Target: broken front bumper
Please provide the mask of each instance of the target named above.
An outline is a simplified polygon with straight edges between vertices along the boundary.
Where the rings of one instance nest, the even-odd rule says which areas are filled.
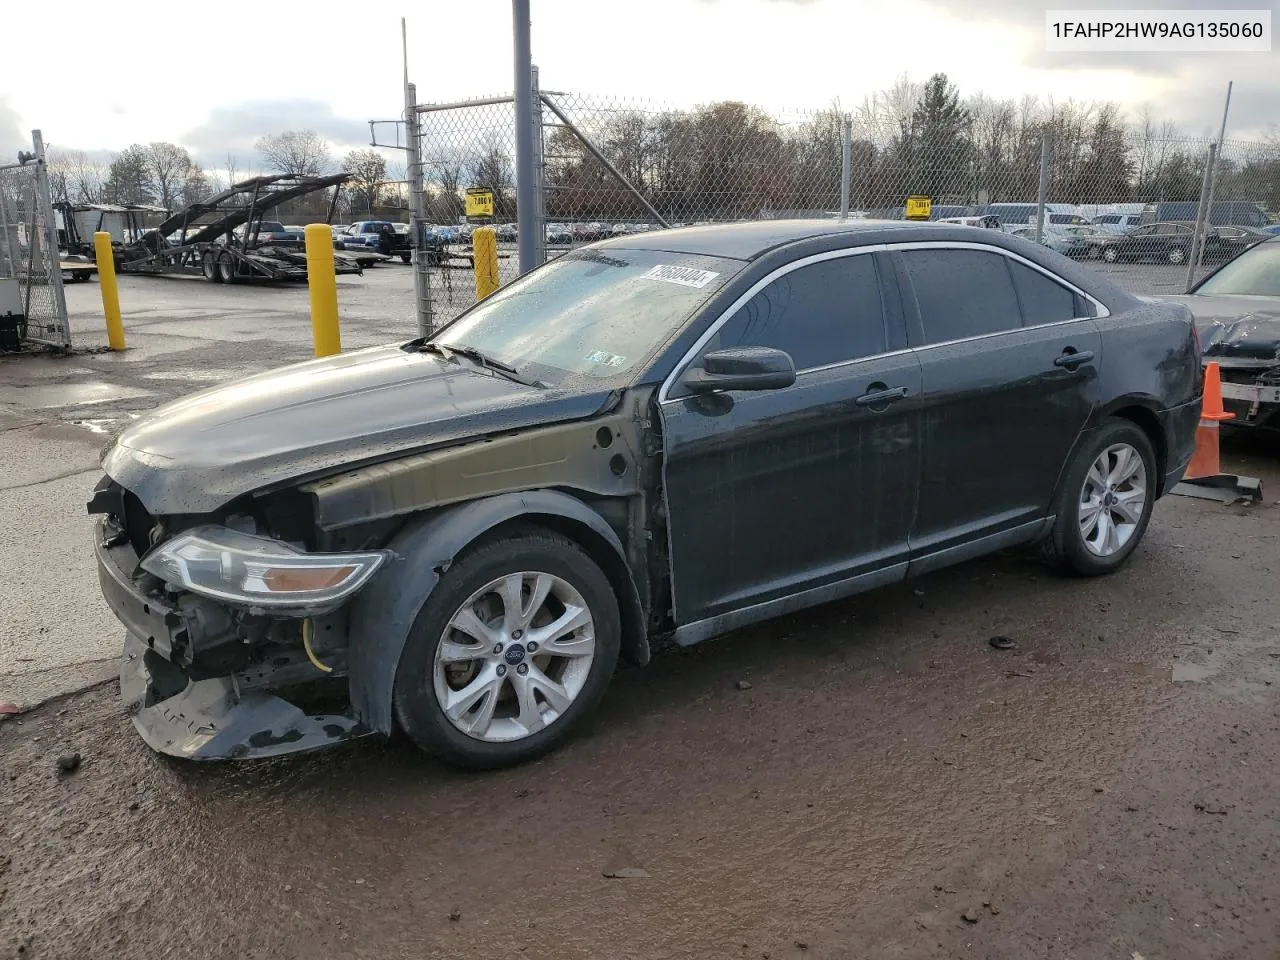
[[[259,758],[322,748],[372,732],[348,714],[309,714],[271,691],[257,687],[271,671],[266,665],[221,677],[198,680],[187,678],[171,658],[188,640],[189,625],[179,610],[141,592],[131,578],[138,559],[129,543],[106,547],[100,522],[95,536],[99,576],[105,600],[127,629],[120,675],[122,696],[144,741],[158,752],[196,760]]]

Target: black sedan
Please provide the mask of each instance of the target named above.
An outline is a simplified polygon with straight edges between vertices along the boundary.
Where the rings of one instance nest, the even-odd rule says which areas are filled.
[[[1280,236],[1255,245],[1202,280],[1187,297],[1161,298],[1187,305],[1196,318],[1205,360],[1220,364],[1224,404],[1235,416],[1231,426],[1280,429]]]
[[[314,748],[397,726],[422,747],[464,767],[496,767],[535,757],[566,738],[604,695],[619,659],[645,664],[654,637],[689,645],[771,617],[870,589],[1003,548],[1038,543],[1051,561],[1075,575],[1109,574],[1125,562],[1141,542],[1156,500],[1180,478],[1193,450],[1202,383],[1192,316],[1183,305],[1145,303],[1045,248],[1000,233],[950,225],[825,220],[743,223],[628,235],[565,254],[491,296],[430,337],[316,360],[195,394],[131,424],[109,451],[91,506],[102,590],[127,631],[121,685],[140,735],[157,750],[189,758],[252,757]]]
[[[1185,263],[1190,255],[1194,233],[1194,223],[1179,221],[1167,221],[1139,227],[1122,236],[1110,237],[1094,242],[1100,258],[1109,263],[1149,260],[1177,265]],[[1241,249],[1222,237],[1216,228],[1206,227],[1203,239],[1202,262],[1228,259]]]

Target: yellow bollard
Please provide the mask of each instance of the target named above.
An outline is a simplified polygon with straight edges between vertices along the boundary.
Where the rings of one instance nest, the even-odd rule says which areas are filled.
[[[472,237],[476,295],[477,300],[483,300],[500,286],[497,249],[496,230],[490,226],[474,229]]]
[[[109,349],[119,351],[127,348],[119,303],[118,291],[110,232],[94,232],[94,243],[99,283],[107,330]]]
[[[332,228],[327,224],[308,224],[304,230],[307,265],[307,271],[315,356],[322,357],[341,352]]]

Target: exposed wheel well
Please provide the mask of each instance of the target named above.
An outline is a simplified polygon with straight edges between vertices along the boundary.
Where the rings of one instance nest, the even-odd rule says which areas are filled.
[[[1145,433],[1156,455],[1158,474],[1157,480],[1161,487],[1159,493],[1163,493],[1163,484],[1167,469],[1167,458],[1166,439],[1158,418],[1149,408],[1139,405],[1131,405],[1112,411],[1111,416],[1129,420]]]
[[[523,529],[539,528],[559,534],[580,546],[604,572],[614,590],[622,620],[622,655],[627,662],[638,666],[648,662],[649,656],[646,621],[644,612],[636,601],[630,573],[612,545],[588,526],[571,518],[549,514],[526,514],[501,523],[487,531],[468,547],[472,547],[479,543],[511,535]]]

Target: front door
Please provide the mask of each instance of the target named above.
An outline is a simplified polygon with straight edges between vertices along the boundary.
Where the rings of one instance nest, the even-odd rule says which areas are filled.
[[[908,284],[908,328],[921,363],[923,396],[920,504],[911,536],[913,557],[928,555],[987,536],[1025,529],[1048,514],[1061,469],[1093,408],[1102,344],[1089,302],[1059,282],[1022,261],[994,250],[937,247],[902,251],[903,275]]]
[[[682,625],[899,564],[905,569],[908,533],[915,508],[919,447],[920,373],[917,358],[907,349],[894,288],[887,309],[874,254],[842,251],[797,265],[772,280],[732,313],[699,353],[735,346],[769,346],[789,352],[798,368],[796,384],[780,390],[691,395],[675,381],[661,407],[665,456],[665,478],[676,623]]]

